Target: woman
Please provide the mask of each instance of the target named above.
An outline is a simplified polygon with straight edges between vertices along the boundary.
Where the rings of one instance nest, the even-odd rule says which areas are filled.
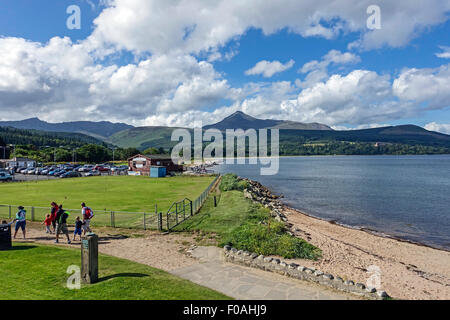
[[[53,231],[54,233],[56,230],[56,218],[58,210],[59,209],[57,204],[54,202],[52,202],[51,205],[51,210],[50,217],[52,225]]]
[[[16,223],[15,227],[14,240],[20,227],[21,230],[22,228],[23,238],[26,239],[26,211],[23,206],[19,206],[18,208],[19,210],[16,215],[16,220],[15,218]]]

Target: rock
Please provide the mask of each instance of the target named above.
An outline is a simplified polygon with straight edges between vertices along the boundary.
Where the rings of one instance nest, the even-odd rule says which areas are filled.
[[[230,251],[236,254],[238,251],[236,248],[232,248]]]
[[[304,272],[308,274],[313,274],[314,271],[313,270],[309,268],[305,268]]]
[[[360,283],[356,283],[356,287],[362,290],[364,290],[366,288],[364,284]]]
[[[334,276],[330,274],[325,274],[324,273],[323,278],[329,280],[333,280],[334,278]]]
[[[377,295],[382,298],[387,298],[389,297],[387,293],[384,291],[377,291]]]
[[[256,258],[259,260],[263,260],[266,258],[262,255],[260,255]]]
[[[345,285],[352,286],[356,284],[354,282],[350,280],[347,280],[344,282]]]
[[[287,265],[283,260],[281,263],[280,261],[280,266],[283,267],[287,267]]]
[[[306,268],[303,266],[298,266],[297,269],[298,271],[303,272],[304,272]]]
[[[238,252],[237,250],[237,255],[242,255],[243,254],[243,250],[239,250]]]
[[[315,276],[322,276],[324,273],[318,270],[317,269],[314,273]]]
[[[271,263],[276,264],[280,264],[280,260],[278,259],[273,259],[271,262]]]
[[[291,269],[297,269],[298,265],[294,263],[292,263],[288,265],[288,268]]]
[[[249,256],[253,259],[256,259],[258,256],[258,254],[254,253],[253,253]]]
[[[340,282],[344,282],[344,281],[341,277],[337,276],[334,280]]]
[[[269,263],[274,259],[270,257],[265,257],[264,260],[264,262],[267,262]]]
[[[231,250],[231,246],[227,245],[225,245],[224,248],[225,251],[230,251]]]
[[[375,293],[376,292],[376,288],[367,287],[366,290],[367,292],[371,293]]]

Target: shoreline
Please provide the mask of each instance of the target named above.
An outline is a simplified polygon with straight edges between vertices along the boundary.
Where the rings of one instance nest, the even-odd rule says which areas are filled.
[[[441,251],[446,252],[450,252],[450,249],[441,248],[439,247],[435,247],[431,245],[417,241],[412,240],[403,238],[381,231],[373,229],[369,227],[361,226],[353,226],[342,223],[337,221],[319,217],[315,215],[310,214],[306,212],[301,209],[298,209],[292,206],[283,203],[286,209],[287,210],[291,210],[310,218],[315,219],[329,223],[329,224],[338,226],[352,230],[356,230],[364,232],[382,238],[390,239],[419,246]]]
[[[338,276],[346,280],[353,280],[371,286],[368,282],[374,277],[373,269],[377,270],[380,282],[376,289],[385,291],[392,297],[398,299],[450,299],[450,252],[436,248],[393,237],[367,228],[357,228],[340,224],[336,222],[313,216],[283,203],[280,198],[268,188],[254,180],[244,179],[252,183],[245,193],[249,198],[268,207],[275,216],[285,223],[288,232],[294,236],[301,238],[322,250],[322,257],[316,261],[303,259],[287,259],[286,263],[294,263]]]

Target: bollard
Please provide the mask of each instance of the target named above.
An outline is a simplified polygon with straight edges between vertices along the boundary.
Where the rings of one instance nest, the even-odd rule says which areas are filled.
[[[98,236],[93,233],[88,233],[87,235],[82,237],[81,246],[81,275],[83,282],[90,284],[98,282]]]

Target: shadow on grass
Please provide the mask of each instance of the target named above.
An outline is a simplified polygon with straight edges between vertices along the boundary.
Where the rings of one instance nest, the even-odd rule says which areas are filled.
[[[14,245],[13,247],[7,250],[4,251],[20,251],[32,249],[37,248],[37,246],[33,245]]]
[[[110,275],[105,277],[99,278],[98,282],[101,282],[109,280],[114,278],[129,277],[140,278],[147,277],[150,275],[138,273],[117,273],[119,274]]]

